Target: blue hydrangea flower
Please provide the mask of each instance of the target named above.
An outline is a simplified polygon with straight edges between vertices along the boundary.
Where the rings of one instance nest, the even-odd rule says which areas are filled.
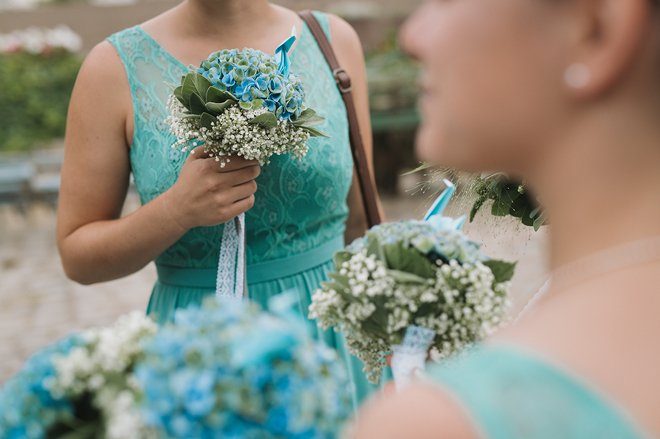
[[[413,247],[423,254],[448,260],[454,259],[460,263],[483,261],[488,258],[480,251],[480,244],[470,240],[459,230],[446,227],[439,227],[437,222],[412,220],[384,223],[373,227],[365,236],[354,241],[345,249],[351,253],[356,253],[367,247],[369,236],[377,237],[379,242],[384,245],[402,243],[406,246]]]
[[[246,302],[212,299],[199,308],[188,308],[177,312],[174,323],[164,327],[145,347],[145,359],[136,369],[137,380],[144,393],[143,410],[148,423],[167,437],[180,438],[199,437],[248,438],[295,437],[306,438],[335,438],[343,421],[350,415],[345,372],[332,350],[311,339],[304,322],[287,311],[287,301],[279,297],[274,302],[271,313],[262,312],[257,305]]]
[[[0,438],[42,438],[47,436],[49,429],[59,422],[71,420],[73,416],[73,408],[69,402],[52,394],[48,386],[49,380],[55,376],[55,368],[53,362],[55,356],[64,355],[83,342],[76,336],[72,336],[44,349],[30,358],[19,373],[6,382],[0,393]]]
[[[305,94],[301,80],[294,74],[284,74],[278,71],[278,64],[275,57],[254,49],[246,49],[240,50],[232,49],[212,53],[197,71],[212,83],[212,85],[224,91],[228,91],[243,103],[251,103],[257,99],[263,102],[262,106],[282,120],[291,120],[297,118],[304,111]]]

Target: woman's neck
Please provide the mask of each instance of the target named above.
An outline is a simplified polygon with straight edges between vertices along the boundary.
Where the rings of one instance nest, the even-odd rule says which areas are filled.
[[[645,114],[628,109],[618,112],[610,110],[599,115],[595,114],[584,118],[562,143],[548,147],[549,154],[543,159],[541,164],[528,178],[549,214],[552,246],[551,259],[552,268],[556,268],[601,250],[647,237],[660,235],[660,132],[655,121]]]
[[[267,24],[272,20],[275,12],[268,0],[186,0],[180,7],[181,12],[186,15],[185,25],[191,33],[220,38],[224,35],[232,35],[239,31]]]

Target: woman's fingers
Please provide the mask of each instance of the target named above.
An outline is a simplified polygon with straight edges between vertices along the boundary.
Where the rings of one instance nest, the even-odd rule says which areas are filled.
[[[245,199],[256,193],[257,188],[257,184],[253,179],[247,182],[233,187],[227,190],[222,196],[230,203],[234,203],[241,200]]]
[[[224,222],[239,215],[249,210],[254,206],[255,198],[254,193],[246,198],[239,200],[223,209],[223,215],[225,217]]]
[[[222,178],[227,180],[231,182],[232,186],[239,186],[252,180],[254,180],[260,175],[261,171],[261,167],[257,165],[253,165],[241,169],[222,174]]]
[[[187,158],[187,161],[190,161],[200,159],[206,159],[210,157],[209,153],[207,152],[206,151],[204,146],[199,146],[191,150]]]
[[[217,172],[224,173],[230,172],[249,167],[254,166],[258,166],[259,162],[255,160],[247,160],[241,157],[228,157],[229,162],[225,163],[224,167],[217,162],[216,161],[217,169],[216,167]]]

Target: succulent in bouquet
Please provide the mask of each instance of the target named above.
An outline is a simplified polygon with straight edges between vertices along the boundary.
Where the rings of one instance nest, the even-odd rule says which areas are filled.
[[[378,383],[388,355],[395,354],[392,362],[406,363],[396,356],[397,350],[406,355],[422,350],[422,365],[428,354],[437,360],[453,355],[485,337],[505,320],[508,303],[508,287],[516,264],[489,258],[481,252],[479,244],[468,239],[461,230],[465,218],[453,219],[440,215],[454,192],[454,186],[446,180],[447,187],[423,222],[417,220],[387,223],[373,227],[366,234],[335,255],[335,271],[329,275],[331,280],[314,293],[310,310],[310,317],[316,319],[321,328],[332,328],[344,334],[349,350],[364,363],[366,375],[371,382]],[[393,363],[395,379],[398,371]]]

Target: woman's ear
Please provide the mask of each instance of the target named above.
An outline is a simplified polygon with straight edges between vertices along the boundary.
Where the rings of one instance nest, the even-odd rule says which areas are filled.
[[[579,0],[575,12],[578,16],[576,37],[574,43],[575,50],[571,53],[572,59],[567,62],[564,78],[567,87],[578,97],[591,98],[606,93],[617,86],[633,69],[637,56],[643,47],[652,22],[652,3],[648,0]]]

